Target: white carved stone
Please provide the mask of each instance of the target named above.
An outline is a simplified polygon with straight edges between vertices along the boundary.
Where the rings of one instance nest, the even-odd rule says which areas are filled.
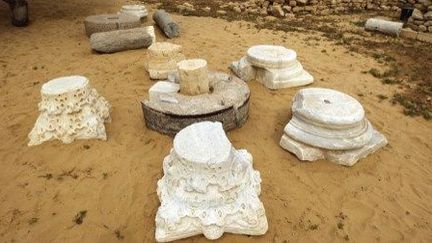
[[[181,53],[182,47],[178,45],[166,42],[157,42],[148,47],[148,56],[147,71],[149,72],[150,78],[155,79],[162,80],[166,80],[170,74],[174,74],[177,73],[177,63],[185,59],[185,56]]]
[[[166,101],[166,97],[171,97],[171,94],[178,93],[180,89],[180,85],[176,83],[165,81],[157,81],[149,90],[149,100],[153,102],[163,101],[164,100],[164,96]]]
[[[253,235],[262,235],[267,231],[268,227],[264,206],[259,199],[261,181],[259,172],[254,170],[252,165],[253,157],[245,150],[236,150],[227,138],[220,122],[211,122],[207,121],[193,124],[183,129],[175,136],[173,148],[163,162],[164,176],[158,182],[157,191],[161,204],[156,215],[156,241],[165,242],[184,238],[203,233],[206,238],[214,240],[222,236],[224,232]]]
[[[296,95],[292,107],[292,118],[286,126],[280,144],[285,149],[295,154],[299,159],[312,161],[320,159],[326,159],[336,163],[351,166],[355,164],[358,160],[386,145],[387,141],[385,137],[374,129],[371,124],[366,118],[362,105],[355,99],[348,95],[331,89],[315,88],[301,89]]]
[[[297,60],[297,55],[295,51],[286,48],[282,46],[264,45],[258,45],[248,48],[247,55],[238,61],[232,63],[231,68],[235,74],[245,81],[249,81],[254,79],[261,83],[270,89],[276,89],[300,86],[307,85],[313,82],[313,78],[309,73],[304,70],[302,65]]]
[[[382,19],[375,18],[371,18],[366,21],[365,25],[365,29],[368,30],[373,31],[377,31],[386,34],[395,36],[399,36],[403,27],[403,23],[402,22],[398,22],[390,21]]]
[[[121,7],[120,13],[127,14],[131,14],[139,17],[140,18],[144,18],[148,16],[148,12],[145,6],[141,4],[136,4],[134,5],[125,5]]]
[[[179,79],[180,85],[180,93],[187,95],[196,95],[208,93],[210,88],[209,85],[208,70],[207,65],[207,61],[203,59],[188,59],[182,61],[177,64],[178,68],[178,72],[180,80]]]
[[[55,79],[48,82],[43,85],[41,91],[42,100],[39,104],[39,108],[40,114],[32,130],[29,135],[29,146],[37,145],[47,141],[56,139],[60,140],[64,143],[70,143],[77,139],[101,139],[106,140],[106,134],[104,122],[110,122],[110,104],[91,87],[87,78],[82,76],[68,76]]]

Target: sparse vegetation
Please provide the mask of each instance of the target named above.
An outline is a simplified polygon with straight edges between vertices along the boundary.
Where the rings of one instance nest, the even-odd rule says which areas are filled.
[[[87,214],[87,210],[83,210],[76,214],[73,221],[76,222],[74,223],[80,225],[84,222],[83,221]]]
[[[31,225],[35,224],[36,223],[39,221],[39,218],[34,217],[30,219],[29,218],[28,224]]]

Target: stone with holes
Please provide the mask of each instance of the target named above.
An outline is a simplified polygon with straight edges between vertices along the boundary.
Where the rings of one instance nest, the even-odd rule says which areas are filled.
[[[355,164],[358,160],[377,150],[388,143],[386,138],[374,129],[371,124],[366,118],[363,108],[359,102],[350,96],[334,90],[319,88],[301,89],[296,95],[292,107],[292,118],[286,126],[280,144],[285,149],[295,154],[299,159],[311,161],[321,159],[327,159],[336,163],[351,166]]]
[[[88,79],[82,76],[68,76],[52,80],[44,84],[41,91],[42,100],[39,104],[39,108],[40,114],[32,130],[29,135],[29,146],[37,145],[47,141],[56,139],[60,140],[64,143],[70,143],[77,139],[99,139],[106,140],[106,133],[104,123],[111,120],[109,111],[111,106],[95,89],[90,86]]]
[[[237,61],[232,63],[231,68],[236,75],[245,81],[256,80],[270,89],[276,89],[300,86],[307,85],[313,82],[313,78],[309,73],[304,70],[302,65],[297,60],[297,55],[295,51],[286,48],[282,46],[264,45],[257,45],[248,49],[246,56]]]

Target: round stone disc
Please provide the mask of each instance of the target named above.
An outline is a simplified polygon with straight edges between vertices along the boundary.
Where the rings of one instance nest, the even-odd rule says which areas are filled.
[[[363,107],[357,100],[350,96],[341,92],[330,89],[318,88],[307,88],[299,91],[295,97],[292,108],[293,114],[309,122],[321,124],[325,127],[342,128],[356,126],[363,121],[365,114]]]
[[[222,163],[228,159],[231,151],[232,146],[226,135],[220,122],[212,122],[206,121],[204,122],[195,123],[181,130],[174,138],[173,146],[175,151],[180,157],[192,162],[202,164],[211,164]]]
[[[282,68],[286,68],[290,66],[295,63],[297,56],[296,52],[294,50],[288,49],[282,46],[268,45],[256,45],[248,49],[247,54],[247,60],[253,65],[258,67],[267,68],[275,68],[277,69]]]
[[[84,87],[88,84],[88,80],[86,77],[82,76],[65,76],[67,77],[62,77],[54,79],[42,85],[42,93],[49,95],[55,95],[62,94],[76,90]]]

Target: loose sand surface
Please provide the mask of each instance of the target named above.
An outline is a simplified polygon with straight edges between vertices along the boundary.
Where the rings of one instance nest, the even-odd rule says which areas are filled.
[[[172,148],[172,138],[146,129],[139,101],[147,97],[148,88],[153,84],[145,70],[146,49],[136,50],[107,55],[92,53],[88,39],[84,32],[83,21],[87,15],[116,12],[124,2],[119,0],[91,1],[66,0],[62,1],[30,0],[32,23],[24,29],[10,26],[7,5],[0,0],[0,162],[0,242],[154,242],[155,216],[159,203],[156,193],[156,183],[162,176],[162,161]],[[361,102],[371,123],[388,138],[389,145],[349,168],[322,161],[303,163],[278,145],[284,127],[291,115],[291,100],[299,88],[271,91],[256,82],[248,83],[251,90],[250,118],[243,127],[227,134],[236,148],[246,148],[254,157],[254,168],[260,171],[262,179],[262,193],[260,197],[264,204],[270,228],[264,236],[253,237],[225,234],[219,242],[403,242],[432,242],[432,122],[403,115],[399,106],[378,98],[380,94],[390,96],[394,93],[394,88],[363,72],[374,67],[385,68],[373,58],[354,53],[329,41],[313,41],[313,34],[289,33],[256,29],[245,22],[229,22],[220,19],[174,16],[183,30],[181,37],[169,41],[183,46],[186,57],[207,59],[211,70],[229,72],[228,65],[243,56],[249,46],[256,44],[280,44],[296,50],[300,61],[317,81],[310,86],[332,88],[350,94]],[[108,141],[82,140],[66,145],[54,141],[27,148],[28,136],[38,115],[37,104],[40,100],[40,88],[45,81],[61,76],[75,74],[87,76],[92,84],[112,105],[112,123],[107,124]],[[204,236],[195,236],[183,242],[204,242]],[[158,41],[166,40],[157,30]],[[153,23],[150,18],[145,24]],[[82,211],[82,217],[75,218]]]

